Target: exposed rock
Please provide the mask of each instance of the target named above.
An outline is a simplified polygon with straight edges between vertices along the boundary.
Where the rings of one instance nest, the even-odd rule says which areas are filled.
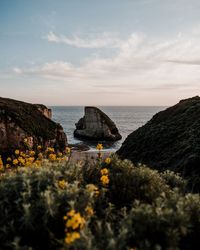
[[[84,117],[80,119],[78,123],[76,125],[76,129],[74,132],[74,136],[78,138],[83,139],[98,141],[102,140],[103,141],[114,141],[119,140],[122,138],[118,131],[118,130],[114,122],[103,112],[99,109],[95,107],[85,107],[85,113]]]
[[[24,148],[24,138],[28,138],[29,145],[33,147],[39,144],[45,146],[52,146],[57,148],[62,149],[67,145],[67,139],[65,134],[61,125],[54,122],[48,118],[39,111],[37,105],[27,103],[6,98],[0,98],[0,154],[5,154],[11,152],[16,149]]]
[[[143,163],[160,170],[168,169],[180,173],[189,180],[189,188],[194,191],[200,191],[200,97],[197,96],[189,99],[183,100],[174,106],[158,113],[145,125],[132,133],[128,136],[117,153],[122,158],[130,159],[133,163]]]
[[[41,113],[42,112],[43,115],[50,119],[52,119],[52,110],[46,107],[45,105],[41,104],[34,104],[38,109]]]
[[[75,144],[71,144],[67,145],[71,148],[72,151],[82,151],[80,152],[85,151],[91,150],[89,149],[91,148],[87,145],[83,143],[77,143]]]

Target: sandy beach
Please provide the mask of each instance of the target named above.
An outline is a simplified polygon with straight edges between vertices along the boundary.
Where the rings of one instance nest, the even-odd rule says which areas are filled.
[[[71,152],[70,161],[71,163],[75,163],[82,161],[80,162],[91,161],[89,162],[94,161],[97,159],[98,155],[97,156],[98,152],[99,151],[73,151]],[[102,157],[102,159],[106,159],[105,158],[110,156],[110,155],[115,152],[113,151],[101,151]]]

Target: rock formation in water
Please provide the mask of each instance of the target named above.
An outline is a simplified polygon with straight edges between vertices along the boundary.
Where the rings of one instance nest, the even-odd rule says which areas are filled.
[[[47,112],[44,116],[43,111],[49,109],[43,105],[41,111],[41,104],[40,108],[36,105],[23,102],[6,98],[0,98],[0,154],[5,154],[11,152],[16,149],[22,149],[24,145],[24,138],[28,138],[31,146],[38,145],[42,145],[45,147],[50,146],[62,149],[67,145],[67,139],[65,134],[61,125],[56,123],[49,119],[50,117],[50,112],[47,116]]]
[[[118,130],[114,122],[103,112],[99,109],[95,107],[85,107],[85,113],[84,117],[80,119],[76,125],[76,129],[74,132],[74,136],[78,138],[83,139],[97,141],[114,141],[119,140],[122,138],[118,131]]]
[[[117,153],[122,159],[128,159],[135,163],[144,163],[151,167],[161,170],[168,169],[180,173],[189,180],[189,188],[196,191],[200,191],[200,98],[199,96],[180,101],[178,104],[156,114],[147,124],[130,134],[126,139]]]

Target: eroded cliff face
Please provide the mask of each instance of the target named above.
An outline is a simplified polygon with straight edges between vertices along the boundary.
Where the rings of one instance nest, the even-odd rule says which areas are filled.
[[[50,146],[59,149],[64,149],[67,144],[67,138],[65,134],[61,125],[56,123],[49,119],[51,114],[45,115],[39,110],[37,105],[27,103],[5,98],[0,98],[0,154],[3,154],[11,152],[17,148],[22,150],[24,147],[24,138],[28,138],[29,144],[32,148],[36,147],[37,145],[41,145],[44,147]]]
[[[95,107],[85,107],[85,113],[84,117],[80,119],[78,123],[76,125],[76,129],[74,132],[74,136],[81,139],[94,140],[117,141],[116,140],[121,140],[121,137],[115,124],[108,116],[99,109]]]

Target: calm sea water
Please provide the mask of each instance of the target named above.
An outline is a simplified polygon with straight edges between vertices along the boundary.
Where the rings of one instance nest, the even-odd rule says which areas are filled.
[[[143,125],[149,120],[151,119],[153,115],[160,111],[165,109],[167,107],[140,107],[136,106],[130,107],[105,107],[98,107],[103,111],[114,121],[118,128],[122,136],[121,140],[114,143],[103,143],[105,148],[113,150],[117,150],[128,135],[135,130]],[[84,114],[84,107],[58,106],[51,107],[53,114],[53,120],[59,123],[63,126],[65,132],[66,132],[69,143],[77,143],[84,142],[77,139],[73,137],[73,132],[75,129],[75,125],[78,121]],[[83,141],[91,147],[91,150],[95,149],[96,143],[92,143],[87,141]]]

